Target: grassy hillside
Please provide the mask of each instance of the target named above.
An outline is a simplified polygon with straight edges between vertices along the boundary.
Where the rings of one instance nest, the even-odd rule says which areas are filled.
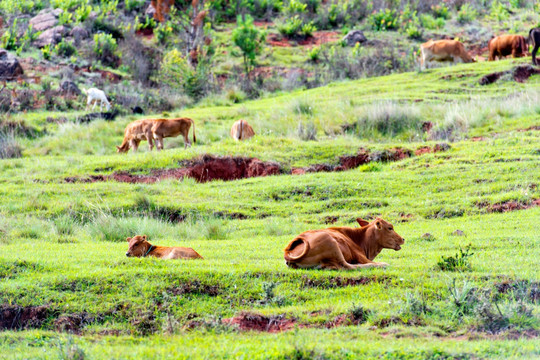
[[[425,358],[530,358],[539,357],[538,255],[539,188],[540,176],[538,74],[519,84],[508,76],[491,85],[479,86],[478,79],[486,74],[510,69],[527,60],[509,60],[492,63],[480,63],[331,84],[327,87],[272,96],[231,106],[198,106],[167,115],[194,117],[199,143],[185,151],[181,139],[165,139],[166,151],[149,153],[144,142],[140,153],[116,154],[114,145],[120,145],[125,125],[137,117],[125,116],[114,122],[96,121],[86,125],[74,123],[75,112],[40,112],[14,115],[12,119],[37,132],[37,136],[15,138],[23,149],[23,158],[0,161],[0,299],[3,329],[9,328],[10,313],[18,313],[23,329],[0,332],[1,358],[258,358],[265,359],[375,357],[392,359]],[[372,219],[378,215],[390,221],[406,240],[402,251],[384,250],[376,259],[391,264],[388,268],[355,272],[287,269],[281,251],[294,235],[306,230],[331,226],[355,226],[356,217]],[[247,156],[280,163],[282,175],[198,184],[194,179],[168,179],[151,184],[110,181],[82,182],[91,176],[124,173],[147,175],[159,169],[180,167],[201,154]],[[373,161],[350,171],[289,175],[292,168],[321,164],[337,165],[340,156],[356,154],[361,147],[374,153],[398,147],[413,150],[443,142],[450,145],[448,151],[418,155],[394,162]],[[126,258],[126,237],[145,233],[155,245],[194,247],[205,259],[201,261],[167,261]],[[258,136],[238,144],[226,137],[231,123],[240,118],[249,120]],[[67,117],[67,123],[47,123],[47,118]],[[425,133],[421,126],[429,120],[434,128]],[[305,129],[309,130],[317,140],[307,140]]]

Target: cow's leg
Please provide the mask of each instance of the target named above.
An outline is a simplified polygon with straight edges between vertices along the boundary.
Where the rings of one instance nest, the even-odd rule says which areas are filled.
[[[539,48],[540,46],[540,44],[535,44],[532,53],[532,57],[533,65],[538,65],[538,61],[536,60],[536,56]]]
[[[149,146],[149,150],[152,151],[154,146],[153,141],[153,134],[151,130],[149,130],[146,132],[146,136]]]
[[[163,136],[159,135],[157,135],[155,140],[156,142],[156,147],[158,151],[163,150]]]
[[[191,147],[191,144],[188,137],[188,132],[186,132],[183,134],[184,138],[185,148],[186,150],[188,146]]]
[[[91,98],[88,98],[87,101],[86,109],[85,109],[87,112],[92,101]]]
[[[133,151],[137,151],[141,140],[137,139],[133,139],[135,140],[131,140],[130,145],[131,143],[131,147],[135,150]]]

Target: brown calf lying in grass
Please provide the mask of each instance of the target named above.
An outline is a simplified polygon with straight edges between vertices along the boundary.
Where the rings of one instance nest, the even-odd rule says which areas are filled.
[[[384,248],[393,249],[397,251],[401,249],[404,239],[394,231],[393,226],[388,222],[378,217],[370,223],[359,218],[358,222],[361,226],[360,228],[340,227],[307,231],[299,235],[288,244],[284,251],[284,256],[287,266],[294,268],[350,269],[356,269],[370,267],[386,267],[387,263],[378,263],[372,261],[380,252]]]
[[[126,240],[129,244],[129,248],[125,255],[128,257],[142,257],[151,256],[163,259],[202,259],[204,258],[191,248],[183,247],[167,247],[151,245],[147,240],[147,235],[142,236],[138,235],[131,238],[127,238]]]
[[[191,145],[188,137],[189,129],[193,124],[193,142],[196,142],[195,127],[193,120],[188,118],[178,118],[174,119],[145,119],[137,120],[131,123],[126,127],[123,141],[121,145],[117,147],[117,152],[128,152],[131,147],[135,152],[138,148],[140,141],[147,140],[149,144],[150,152],[154,147],[153,141],[154,139],[158,150],[163,150],[163,138],[170,137],[175,137],[181,134],[184,136],[185,148]]]

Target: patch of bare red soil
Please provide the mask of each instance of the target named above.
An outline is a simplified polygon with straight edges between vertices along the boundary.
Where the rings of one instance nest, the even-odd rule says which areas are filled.
[[[531,126],[525,129],[521,129],[517,131],[519,132],[532,131],[540,131],[540,125],[534,125],[536,126]]]
[[[499,213],[512,211],[528,209],[536,206],[540,206],[540,199],[535,199],[529,203],[512,200],[504,202],[492,204],[481,203],[477,205],[481,208],[486,208],[488,212],[492,213],[497,212]]]
[[[23,307],[15,305],[2,305],[0,308],[0,330],[15,330],[35,328],[39,328],[46,320],[49,314],[49,308],[46,306],[33,306]]]
[[[185,167],[173,169],[162,169],[154,170],[149,174],[134,174],[127,172],[116,172],[111,175],[92,175],[83,178],[77,177],[68,177],[63,180],[68,183],[82,182],[87,183],[112,180],[129,183],[153,183],[165,179],[182,179],[186,177],[193,178],[200,183],[216,180],[228,181],[256,177],[277,175],[283,172],[280,164],[273,162],[265,162],[255,158],[237,157],[218,157],[210,155],[204,155],[200,159],[185,163]],[[367,150],[361,148],[356,155],[340,156],[339,165],[323,164],[317,164],[303,168],[293,168],[289,174],[298,175],[319,172],[336,172],[349,170],[373,161],[383,162],[398,161],[415,155],[412,150],[397,147],[388,150],[378,151],[371,153]],[[429,152],[438,152],[450,149],[449,144],[439,144],[429,150]]]
[[[296,320],[292,319],[288,319],[283,315],[273,316],[269,317],[258,314],[245,313],[235,317],[224,319],[223,323],[236,326],[243,331],[254,331],[275,333],[290,330],[294,328],[296,324]]]
[[[535,74],[540,74],[540,70],[531,65],[527,64],[528,65],[521,65],[514,68],[510,70],[502,72],[497,72],[486,75],[479,80],[480,85],[486,85],[491,84],[495,82],[500,79],[503,75],[507,74],[511,74],[513,78],[516,82],[522,83],[526,81],[529,77]]]
[[[314,279],[304,275],[302,277],[302,282],[304,287],[315,288],[329,289],[342,287],[357,286],[366,285],[373,282],[382,283],[387,282],[392,279],[387,276],[363,276],[355,278],[345,278],[338,276],[338,277]]]
[[[288,39],[277,34],[270,34],[267,38],[267,43],[272,46],[279,47],[304,46],[310,46],[319,45],[331,42],[334,42],[340,39],[340,33],[333,31],[318,31],[313,33],[313,36],[303,39],[298,40],[294,40]]]
[[[450,149],[449,145],[445,143],[440,143],[442,144],[437,144],[433,147],[425,146],[423,146],[417,149],[414,153],[417,156],[422,155],[428,153],[433,153],[442,152],[446,151]]]

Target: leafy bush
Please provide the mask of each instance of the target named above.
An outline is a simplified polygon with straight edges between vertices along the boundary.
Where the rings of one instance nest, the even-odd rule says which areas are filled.
[[[410,23],[405,29],[405,33],[409,38],[414,39],[420,39],[422,36],[422,31],[420,25],[416,23]]]
[[[255,65],[257,55],[260,54],[264,42],[266,37],[265,33],[260,31],[253,23],[253,18],[247,14],[243,19],[239,15],[237,19],[237,28],[233,30],[232,36],[232,40],[237,47],[241,50],[243,58],[244,70],[248,79],[251,71]]]
[[[75,21],[80,23],[81,22],[85,21],[90,15],[92,11],[92,6],[83,4],[75,10]]]
[[[453,279],[451,284],[448,287],[451,302],[455,308],[455,316],[459,317],[473,313],[478,303],[478,298],[476,293],[476,289],[467,281],[464,281],[462,286],[458,286],[456,283],[456,279]]]
[[[316,46],[315,47],[308,51],[308,56],[312,62],[318,62],[320,58],[321,52],[321,48]]]
[[[398,25],[397,22],[398,19],[396,10],[384,9],[374,13],[368,17],[368,22],[372,29],[376,31],[382,31],[396,29]]]
[[[420,14],[419,18],[421,24],[423,28],[431,30],[434,29],[440,29],[444,27],[445,23],[445,19],[441,17],[435,18],[432,15],[428,14]]]
[[[281,35],[285,36],[287,38],[293,38],[298,37],[302,28],[303,24],[303,20],[297,15],[293,17],[289,18],[283,22],[277,24],[277,28]]]
[[[300,31],[300,35],[305,38],[308,38],[313,36],[313,33],[318,29],[311,23],[312,22],[302,25],[302,27]]]
[[[292,104],[292,108],[294,112],[294,113],[299,114],[309,115],[313,115],[314,111],[314,109],[311,103],[305,99],[299,99]]]
[[[70,24],[72,21],[73,14],[70,12],[65,11],[61,13],[60,14],[58,17],[59,24],[62,25]]]
[[[349,311],[350,314],[353,320],[358,323],[363,323],[367,321],[371,312],[367,309],[366,309],[360,304],[353,304],[353,305]]]
[[[275,294],[275,289],[279,283],[275,282],[262,282],[262,297],[261,304],[265,305],[269,305],[273,304],[279,306],[283,306],[285,303],[285,297]]]
[[[290,14],[294,14],[305,13],[307,10],[307,4],[300,2],[302,1],[296,0],[290,0],[288,5],[285,9],[285,13]]]
[[[138,10],[142,9],[145,3],[145,0],[125,0],[125,9],[128,11]]]
[[[69,57],[75,54],[76,54],[77,51],[75,47],[72,43],[67,41],[66,41],[64,37],[55,47],[54,50],[57,55],[65,57]]]
[[[471,267],[469,258],[475,254],[471,252],[471,243],[464,248],[463,250],[460,246],[458,253],[453,256],[445,257],[447,256],[441,256],[441,260],[437,264],[439,268],[444,271],[462,271],[469,270]]]
[[[449,9],[443,2],[442,4],[434,5],[431,8],[432,11],[436,18],[441,18],[446,20],[450,18],[450,14]]]
[[[50,60],[52,53],[51,47],[48,43],[47,45],[42,48],[41,47],[41,52],[44,59],[46,60]]]
[[[115,38],[110,34],[100,33],[94,34],[94,41],[93,50],[98,59],[106,65],[116,65],[118,59],[115,53],[118,46]]]
[[[457,17],[458,22],[461,24],[469,23],[473,21],[478,15],[477,11],[468,3],[465,3],[458,12]]]
[[[505,20],[508,18],[509,14],[509,10],[500,2],[496,0],[492,3],[490,16],[496,20],[500,21]]]
[[[44,7],[43,0],[0,0],[0,13],[7,15],[13,15],[19,13],[28,13],[41,10]]]

